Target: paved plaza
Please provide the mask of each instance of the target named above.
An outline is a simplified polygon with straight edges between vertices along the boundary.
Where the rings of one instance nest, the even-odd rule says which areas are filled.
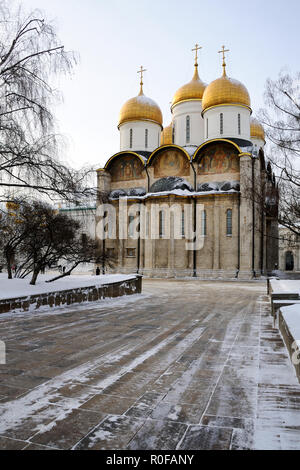
[[[265,282],[219,282],[160,280],[143,280],[143,295],[35,313],[6,314],[0,316],[0,339],[5,341],[7,350],[7,365],[0,365],[0,449],[157,449],[161,450],[228,449],[300,449],[300,388],[278,330],[273,325]]]

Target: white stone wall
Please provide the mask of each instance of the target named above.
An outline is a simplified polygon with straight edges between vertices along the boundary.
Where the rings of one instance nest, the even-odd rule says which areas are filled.
[[[120,127],[120,150],[123,151],[131,150],[132,151],[138,151],[138,150],[151,152],[160,146],[161,132],[161,127],[160,125],[150,121],[132,121],[124,123]],[[145,132],[147,128],[148,132],[148,145],[146,148],[145,136]],[[130,131],[132,128],[132,147],[130,147]]]
[[[219,138],[234,138],[250,140],[250,109],[240,106],[218,106],[204,111],[204,141]],[[223,115],[223,135],[220,131],[220,118],[221,112]],[[241,133],[238,132],[238,116],[240,113],[241,125]]]
[[[286,253],[290,251],[293,253],[294,263],[294,270],[292,271],[300,272],[300,237],[298,237],[286,228],[280,226],[279,231],[279,269],[285,272],[286,266]]]
[[[188,101],[180,103],[174,106],[172,110],[173,117],[173,121],[175,125],[175,144],[180,146],[195,145],[200,146],[204,139],[204,124],[202,116],[202,101],[198,100],[199,101]],[[186,119],[188,115],[190,118],[190,140],[191,141],[187,142],[186,135]]]

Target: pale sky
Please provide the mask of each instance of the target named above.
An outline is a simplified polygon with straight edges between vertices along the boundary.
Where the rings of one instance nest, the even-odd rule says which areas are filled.
[[[139,88],[138,68],[142,65],[147,69],[144,79],[144,93],[158,103],[163,113],[165,126],[171,121],[170,102],[177,89],[191,79],[193,74],[194,54],[191,50],[197,42],[204,47],[200,53],[199,68],[200,77],[207,83],[219,77],[222,73],[220,51],[222,44],[231,50],[227,55],[227,74],[243,83],[250,93],[254,114],[263,104],[263,96],[266,78],[276,79],[283,66],[293,73],[299,70],[299,30],[300,0],[253,0],[246,2],[239,0],[88,0],[21,0],[25,8],[40,8],[48,20],[54,20],[62,44],[69,50],[73,50],[80,54],[80,62],[75,68],[72,76],[61,80],[60,86],[65,101],[55,109],[60,131],[66,136],[69,144],[64,156],[72,166],[80,167],[84,164],[103,166],[108,158],[119,150],[119,133],[117,126],[120,108],[126,100],[138,94]]]

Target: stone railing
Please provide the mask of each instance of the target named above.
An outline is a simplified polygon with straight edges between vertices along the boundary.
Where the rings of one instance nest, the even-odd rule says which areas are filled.
[[[49,306],[50,308],[67,305],[78,304],[85,302],[91,302],[100,301],[106,298],[113,298],[141,293],[142,289],[142,276],[138,275],[129,279],[117,282],[87,287],[75,288],[53,292],[0,300],[0,314],[7,313],[13,311],[29,311],[38,309],[44,306]]]

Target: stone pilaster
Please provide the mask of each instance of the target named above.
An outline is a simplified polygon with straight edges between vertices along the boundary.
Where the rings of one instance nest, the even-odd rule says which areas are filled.
[[[216,197],[214,207],[214,238],[213,259],[213,269],[215,270],[219,270],[220,268],[220,208]]]
[[[110,173],[104,170],[100,169],[97,171],[97,175],[98,189],[99,193],[109,193],[111,190],[111,177]]]
[[[247,155],[240,156],[240,188],[241,194],[240,217],[240,267],[239,278],[244,278],[248,279],[253,277],[252,260],[252,202],[251,198],[252,184],[252,157]]]

